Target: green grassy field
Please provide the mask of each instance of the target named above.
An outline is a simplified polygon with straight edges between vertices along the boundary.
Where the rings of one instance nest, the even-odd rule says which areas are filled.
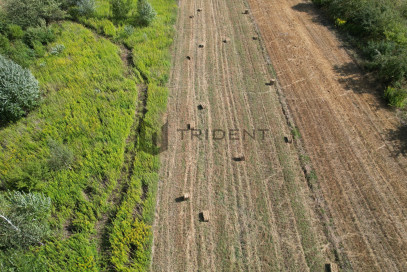
[[[98,1],[97,16],[92,19],[78,18],[80,23],[62,22],[53,26],[58,32],[56,40],[48,46],[46,53],[29,61],[30,69],[40,83],[43,92],[40,106],[23,119],[0,129],[0,178],[2,191],[13,190],[42,192],[52,199],[52,217],[50,222],[54,235],[43,245],[24,250],[10,249],[0,254],[2,269],[21,271],[141,271],[149,269],[151,234],[150,228],[153,218],[159,162],[151,136],[160,130],[162,113],[166,110],[167,90],[164,86],[167,80],[170,66],[169,48],[171,44],[176,10],[175,1],[152,0],[151,3],[158,13],[156,20],[149,27],[135,27],[124,35],[125,24],[115,25],[111,22],[108,1]],[[130,48],[134,65],[123,60],[127,56],[123,46]],[[140,114],[140,97],[145,97],[146,112]],[[106,27],[98,28],[96,24],[108,24],[113,34],[109,34]],[[63,47],[58,54],[51,54],[52,48]],[[139,97],[142,91],[147,93]]]

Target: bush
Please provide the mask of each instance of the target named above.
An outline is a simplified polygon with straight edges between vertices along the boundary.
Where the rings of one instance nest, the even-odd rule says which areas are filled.
[[[407,100],[407,90],[402,88],[392,87],[390,87],[390,86],[386,88],[385,93],[385,97],[389,102],[390,105],[396,107],[400,108],[404,108],[406,106]]]
[[[94,15],[96,10],[96,5],[95,0],[79,0],[77,4],[79,14],[90,17]]]
[[[73,153],[68,147],[53,140],[49,141],[50,152],[49,165],[50,169],[55,170],[65,169],[70,167],[73,162],[74,158],[74,154]]]
[[[35,43],[39,42],[44,45],[52,42],[55,40],[56,36],[54,32],[51,28],[44,26],[40,27],[31,27],[27,29],[24,35],[24,42],[29,46],[33,48]]]
[[[4,0],[4,6],[6,14],[9,20],[15,24],[19,25],[24,28],[31,26],[36,26],[41,25],[41,22],[45,20],[46,24],[54,20],[62,19],[65,15],[65,12],[60,9],[61,3],[59,0]]]
[[[7,26],[7,30],[8,36],[10,39],[21,39],[23,37],[24,33],[22,29],[19,25],[17,25],[11,24]]]
[[[125,39],[129,37],[133,34],[135,30],[133,26],[129,25],[126,25],[120,30],[119,35],[120,39]]]
[[[35,51],[30,48],[21,40],[15,40],[15,41],[11,43],[12,42],[9,43],[8,50],[2,51],[1,52],[5,55],[11,60],[25,68],[29,67],[33,62],[35,58]]]
[[[7,37],[1,34],[0,35],[0,51],[1,49],[0,53],[4,53],[5,51],[9,51],[10,45],[10,43]]]
[[[127,16],[132,8],[132,5],[133,1],[131,0],[111,0],[111,1],[113,16],[116,20],[123,20],[127,18]]]
[[[48,236],[50,232],[48,223],[48,219],[50,215],[51,205],[51,200],[43,195],[36,193],[23,193],[16,191],[0,195],[0,234],[0,247],[5,248],[13,247],[20,248],[26,247],[33,244],[39,244],[42,240]]]
[[[34,41],[34,42],[32,46],[35,53],[35,57],[42,57],[44,56],[46,52],[46,48],[43,44],[38,41]]]
[[[9,249],[4,251],[0,251],[0,271],[15,272],[13,271],[34,272],[40,272],[49,271],[43,256],[41,256],[35,252],[34,253],[28,252],[23,249]]]
[[[52,55],[58,55],[62,53],[65,49],[65,46],[62,44],[59,44],[55,45],[55,46],[51,48],[50,53]]]
[[[324,7],[328,12],[331,17],[341,29],[352,35],[351,41],[362,53],[366,60],[366,67],[371,70],[377,72],[378,77],[386,86],[390,86],[385,91],[385,96],[389,101],[390,105],[401,107],[405,105],[405,94],[407,78],[407,19],[405,15],[407,8],[405,1],[378,0],[313,0],[313,2]]]
[[[25,115],[30,110],[37,105],[37,103],[39,96],[39,87],[38,82],[34,77],[29,70],[23,68],[19,65],[1,55],[0,56],[0,121],[6,122],[15,120]]]
[[[113,37],[116,35],[116,27],[109,21],[108,21],[104,24],[103,28],[103,32],[106,36]]]
[[[146,26],[150,25],[156,16],[156,12],[155,11],[151,5],[147,0],[139,0],[137,4],[138,16],[138,23],[141,25]]]

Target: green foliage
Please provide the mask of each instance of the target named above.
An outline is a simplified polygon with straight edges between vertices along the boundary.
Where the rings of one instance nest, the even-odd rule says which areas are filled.
[[[7,30],[8,36],[10,39],[21,39],[23,37],[24,33],[22,29],[19,25],[10,24],[7,26]]]
[[[94,15],[96,10],[96,4],[95,0],[78,0],[77,5],[79,14],[90,17]]]
[[[53,28],[43,25],[39,27],[30,27],[24,31],[20,26],[3,22],[0,25],[0,54],[6,56],[20,65],[24,67],[27,67],[31,65],[38,56],[43,56],[46,50],[44,45],[46,45],[54,40],[56,35]]]
[[[0,55],[0,122],[13,121],[23,116],[37,105],[39,97],[39,89],[38,82],[34,77],[29,70],[23,68],[19,65],[10,60]]]
[[[81,234],[74,234],[64,241],[56,240],[48,243],[40,249],[36,255],[40,257],[46,263],[48,268],[46,271],[61,272],[72,271],[76,271],[80,272],[84,271],[89,272],[97,272],[101,270],[97,262],[97,250],[95,245],[91,243],[88,236]]]
[[[390,86],[386,88],[385,92],[385,96],[389,102],[390,105],[393,106],[401,108],[403,108],[406,106],[407,100],[407,89],[400,88],[394,87],[390,87]]]
[[[133,0],[111,0],[111,1],[113,16],[116,20],[120,21],[126,19],[130,11],[132,10],[133,6]]]
[[[114,37],[116,34],[116,28],[111,21],[106,20],[104,24],[103,25],[103,34],[109,37]]]
[[[132,223],[127,220],[119,221],[113,226],[113,233],[110,239],[112,247],[112,263],[115,267],[115,271],[143,271],[143,268],[147,267],[149,259],[144,252],[148,250],[148,241],[151,235],[150,227],[143,222],[137,219]],[[132,261],[130,261],[130,257],[132,257]]]
[[[24,37],[24,41],[28,46],[33,47],[36,43],[47,44],[52,42],[56,39],[56,35],[53,29],[49,27],[43,26],[39,26],[41,27],[29,27],[25,32]]]
[[[94,16],[90,19],[78,14],[78,21],[94,29],[97,33],[107,36],[131,49],[132,58],[136,61],[134,69],[137,78],[131,76],[121,60],[118,46],[76,24],[65,23],[58,29],[61,33],[49,48],[61,43],[66,47],[62,54],[53,55],[47,52],[30,67],[41,85],[46,95],[39,108],[24,120],[0,130],[0,179],[4,188],[21,188],[25,190],[38,190],[50,196],[54,204],[50,223],[53,229],[60,230],[58,237],[50,239],[44,246],[29,250],[39,256],[47,271],[103,271],[112,269],[124,271],[148,271],[152,238],[150,229],[153,219],[158,177],[159,158],[152,140],[154,134],[160,131],[161,117],[166,107],[167,89],[162,86],[167,81],[170,64],[168,49],[172,42],[173,28],[177,6],[175,1],[161,0],[150,0],[158,16],[148,27],[129,27],[130,19],[115,26],[110,19],[112,15],[110,0],[98,0]],[[51,172],[49,138],[75,153],[75,159],[69,166]],[[138,94],[135,81],[148,83],[147,114],[137,130],[130,129],[133,123]],[[120,176],[124,160],[125,148],[135,155],[131,173],[121,181],[126,190],[115,205],[108,202]],[[107,210],[113,224],[106,229],[96,230]],[[107,237],[106,245],[100,249],[99,230]],[[131,131],[137,140],[125,143]],[[33,42],[30,46],[35,54],[39,42]],[[127,17],[131,17],[135,14],[131,10]],[[15,46],[5,37],[10,47]]]
[[[407,5],[405,1],[378,0],[313,0],[313,2],[324,7],[335,21],[340,28],[350,34],[354,37],[354,45],[360,49],[367,61],[366,67],[377,72],[379,78],[387,87],[385,97],[389,99],[390,104],[399,107],[404,105],[403,93],[406,88],[405,82],[407,82],[407,19],[406,15]]]
[[[50,198],[38,193],[32,193],[8,192],[8,193],[0,195],[0,234],[0,247],[5,248],[13,247],[20,248],[26,247],[29,245],[41,243],[41,241],[49,235],[48,217],[50,216],[51,202]]]
[[[14,249],[7,249],[9,250],[0,251],[0,271],[11,272],[17,271],[26,272],[42,272],[47,271],[47,266],[43,257],[36,252],[28,252],[23,249]]]
[[[46,96],[38,109],[25,119],[0,130],[0,184],[8,189],[19,188],[26,190],[38,190],[51,197],[53,204],[53,217],[49,219],[53,229],[63,229],[63,225],[69,218],[69,227],[75,236],[81,234],[81,241],[72,242],[71,238],[57,243],[41,252],[51,266],[50,271],[84,271],[81,265],[93,267],[89,271],[99,271],[97,264],[99,258],[90,241],[95,231],[95,223],[102,210],[106,209],[108,197],[117,182],[123,161],[125,141],[132,125],[138,95],[134,79],[125,71],[119,52],[119,47],[107,40],[96,36],[90,31],[79,25],[65,22],[61,27],[61,33],[51,47],[63,43],[65,47],[63,54],[55,55],[48,53],[43,57],[38,59],[31,68],[38,79]],[[70,168],[65,166],[57,171],[51,171],[50,158],[52,154],[49,143],[50,138],[75,153],[75,159]],[[77,253],[75,247],[80,247],[81,252]]]
[[[150,25],[156,16],[157,14],[156,12],[148,1],[149,0],[138,0],[137,4],[138,18],[138,23],[141,25],[146,26]]]
[[[66,169],[70,167],[73,162],[74,158],[74,155],[71,149],[70,149],[66,146],[51,139],[49,142],[50,151],[50,155],[49,164],[50,169],[55,170]]]
[[[8,19],[15,24],[19,25],[24,28],[31,26],[37,26],[41,25],[43,21],[48,23],[55,20],[61,19],[65,16],[65,12],[61,10],[61,2],[57,0],[23,0],[25,1],[17,0],[4,0],[4,6]]]
[[[50,53],[52,55],[57,55],[61,54],[65,49],[65,46],[62,44],[57,44],[51,48]]]

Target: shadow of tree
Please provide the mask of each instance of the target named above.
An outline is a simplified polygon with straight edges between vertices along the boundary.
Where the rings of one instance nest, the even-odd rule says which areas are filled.
[[[365,93],[369,93],[377,95],[381,97],[383,93],[382,93],[384,86],[374,78],[373,74],[367,72],[360,66],[355,62],[349,62],[343,65],[336,65],[333,67],[339,78],[338,80],[343,86],[347,90],[351,90],[356,93],[359,94]]]
[[[393,144],[395,148],[395,149],[392,155],[396,157],[400,155],[407,156],[407,123],[404,123],[404,124],[398,127],[398,129],[388,131],[388,135],[389,139]]]
[[[324,15],[322,11],[315,6],[312,2],[307,2],[309,3],[299,3],[293,6],[292,7],[293,10],[300,12],[306,13],[312,16],[312,21],[316,23],[320,24],[324,26],[330,27],[333,25],[329,22],[328,17]]]
[[[393,110],[383,98],[383,91],[385,86],[376,79],[372,73],[367,73],[365,69],[359,65],[357,61],[352,61],[340,66],[337,65],[333,67],[334,70],[337,74],[339,83],[342,85],[345,90],[348,90],[358,94],[370,93],[379,98],[375,104],[370,106],[376,110],[383,109]],[[320,9],[309,1],[308,3],[300,3],[292,6],[292,9],[298,12],[306,13],[311,16],[313,22],[324,26],[331,30],[341,42],[341,47],[351,51],[347,52],[358,52],[357,48],[352,46],[352,38],[348,35],[337,30],[327,15],[324,10]],[[387,138],[393,143],[394,149],[392,156],[407,155],[407,123],[401,124],[396,130],[387,131]],[[355,57],[351,54],[350,54],[351,58]]]

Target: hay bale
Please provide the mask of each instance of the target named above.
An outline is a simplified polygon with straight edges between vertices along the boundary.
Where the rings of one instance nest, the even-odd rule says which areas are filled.
[[[258,40],[258,37],[257,36],[253,36],[252,39],[254,40]]]
[[[199,44],[198,47],[200,48],[204,48],[204,44]]]
[[[249,10],[247,9],[246,8],[243,14],[249,14]]]
[[[201,12],[202,10],[203,9],[199,8],[198,7],[197,12]]]
[[[227,43],[231,42],[231,39],[229,38],[224,38],[223,41],[223,43]]]
[[[183,196],[183,200],[188,200],[190,197],[189,193],[184,193]]]
[[[272,79],[267,83],[266,84],[266,85],[271,86],[272,86],[276,83],[276,79]]]
[[[232,160],[238,162],[245,161],[245,157],[243,156],[239,156],[241,157],[233,157]]]
[[[206,107],[202,104],[200,104],[197,106],[198,110],[202,110]]]
[[[205,222],[209,222],[210,218],[210,215],[209,210],[204,210],[202,213],[202,220]]]
[[[194,18],[194,15],[190,15],[189,18],[192,18],[190,19]]]
[[[289,136],[285,136],[284,139],[285,143],[290,143],[291,144],[293,140],[292,141],[292,137]]]
[[[325,265],[325,272],[339,272],[339,269],[337,264],[335,263],[328,263],[326,264]]]
[[[191,60],[191,57],[190,56],[186,56],[187,61],[188,60]]]

